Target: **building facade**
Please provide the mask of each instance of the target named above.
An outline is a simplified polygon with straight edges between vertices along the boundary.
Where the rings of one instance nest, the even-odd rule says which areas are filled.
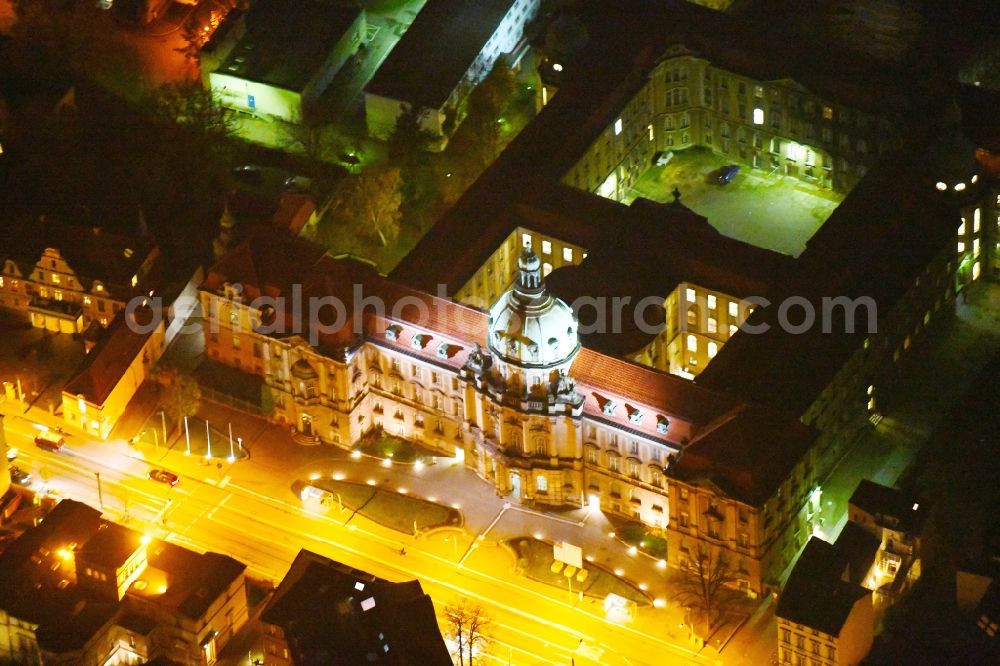
[[[842,193],[849,191],[879,157],[898,146],[901,138],[896,136],[888,119],[822,98],[790,78],[755,78],[715,64],[681,44],[668,48],[659,62],[648,74],[648,80],[623,107],[575,165],[563,176],[564,183],[620,201],[626,197],[629,189],[653,163],[655,154],[701,146],[767,174],[779,174]]]

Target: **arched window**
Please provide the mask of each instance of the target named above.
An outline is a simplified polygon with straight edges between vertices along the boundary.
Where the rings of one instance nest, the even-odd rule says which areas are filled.
[[[698,322],[698,311],[696,306],[690,306],[687,311],[687,323],[689,327],[697,326]]]

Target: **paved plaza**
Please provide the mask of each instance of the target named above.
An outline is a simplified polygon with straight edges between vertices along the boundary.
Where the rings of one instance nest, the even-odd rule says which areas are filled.
[[[677,152],[666,166],[653,166],[643,175],[628,194],[625,204],[641,196],[659,202],[672,201],[674,188],[680,191],[682,203],[706,218],[722,234],[757,246],[797,257],[804,249],[807,242],[841,202],[842,196],[792,177],[767,172],[744,165],[731,183],[721,186],[713,178],[719,168],[733,163],[725,157],[705,149],[693,148]]]

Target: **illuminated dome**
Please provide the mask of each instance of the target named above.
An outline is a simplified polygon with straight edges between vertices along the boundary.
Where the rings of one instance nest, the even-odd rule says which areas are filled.
[[[554,367],[572,360],[580,346],[577,331],[577,322],[572,310],[567,304],[551,295],[546,288],[542,278],[540,261],[530,247],[526,247],[518,260],[519,274],[514,288],[504,294],[490,309],[488,346],[495,354],[509,363],[525,367],[542,368]]]

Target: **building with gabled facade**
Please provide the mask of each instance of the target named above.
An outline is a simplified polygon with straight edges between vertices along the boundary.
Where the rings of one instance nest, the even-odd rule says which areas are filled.
[[[107,232],[99,228],[57,225],[43,218],[25,234],[10,240],[3,257],[3,269],[0,275],[0,307],[27,313],[33,326],[54,332],[79,333],[93,322],[105,328],[130,299],[156,291],[159,287],[157,264],[160,252],[153,240]]]

